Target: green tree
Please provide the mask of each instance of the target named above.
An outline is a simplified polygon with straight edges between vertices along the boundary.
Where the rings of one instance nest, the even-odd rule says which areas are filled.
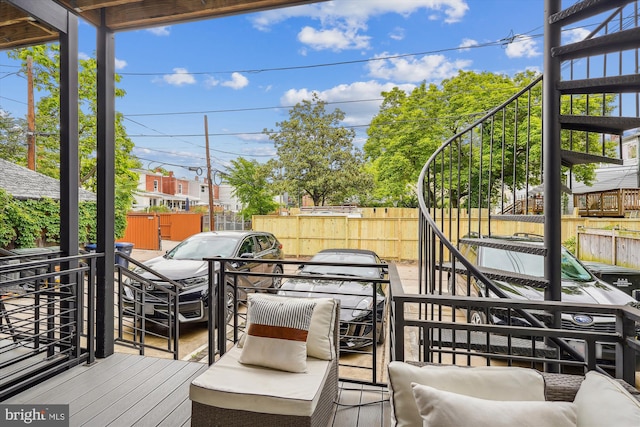
[[[36,107],[36,167],[39,172],[55,178],[59,178],[60,164],[59,142],[60,106],[59,63],[60,53],[58,44],[35,46],[10,52],[9,56],[23,61],[23,70],[26,70],[26,58],[32,56],[33,62],[34,88],[43,94],[38,101]],[[80,183],[83,188],[95,192],[97,188],[96,129],[96,112],[97,108],[96,93],[96,59],[90,58],[79,60],[79,147]],[[131,171],[141,166],[140,161],[131,154],[134,144],[127,136],[122,114],[116,112],[115,121],[115,199],[116,214],[115,223],[116,237],[121,237],[126,227],[126,215],[134,200],[133,193],[137,186],[137,174]],[[125,96],[125,91],[116,87],[115,97]],[[120,75],[115,75],[116,83],[120,81]]]
[[[391,204],[403,206],[416,206],[415,186],[422,168],[432,154],[448,139],[474,122],[491,109],[499,105],[520,89],[533,75],[512,79],[506,76],[487,72],[479,73],[461,71],[457,76],[442,81],[440,85],[422,83],[408,95],[397,88],[382,94],[384,99],[379,112],[373,119],[368,131],[368,139],[364,147],[365,157],[375,178],[375,196]]]
[[[252,215],[263,215],[271,213],[279,206],[274,200],[274,194],[268,181],[270,174],[270,167],[259,163],[255,160],[250,161],[240,157],[231,161],[232,167],[224,176],[224,180],[233,187],[233,195],[237,197],[243,204],[242,214],[245,219],[250,219]]]
[[[278,123],[279,131],[263,130],[273,142],[277,151],[277,159],[271,162],[274,177],[279,189],[293,195],[308,195],[316,206],[327,203],[338,204],[349,202],[355,197],[363,198],[372,184],[371,176],[363,169],[364,162],[362,152],[352,145],[356,132],[340,125],[346,114],[338,109],[331,112],[326,112],[326,104],[315,93],[311,100],[304,100],[289,110],[289,119]]]
[[[0,110],[0,158],[18,164],[26,165],[26,124],[25,120],[12,117],[10,113]]]

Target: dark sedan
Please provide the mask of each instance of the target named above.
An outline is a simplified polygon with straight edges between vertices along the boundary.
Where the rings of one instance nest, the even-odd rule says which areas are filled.
[[[340,323],[340,333],[341,347],[345,349],[354,349],[384,342],[385,319],[387,312],[387,299],[384,284],[367,280],[374,279],[384,279],[388,270],[382,266],[382,262],[375,252],[367,250],[343,249],[328,249],[319,252],[311,258],[311,262],[329,263],[334,265],[319,265],[307,264],[300,267],[298,277],[290,279],[283,283],[278,293],[291,296],[330,297],[339,299],[341,304]]]
[[[207,321],[209,311],[206,306],[208,290],[208,263],[203,259],[216,257],[231,258],[245,258],[245,262],[233,263],[230,267],[240,271],[281,274],[284,269],[279,261],[283,259],[282,245],[271,233],[250,231],[218,231],[199,233],[188,238],[162,256],[154,258],[143,264],[161,275],[184,286],[179,293],[179,319],[181,323]],[[146,317],[162,319],[167,317],[166,293],[162,288],[168,285],[152,273],[142,269],[137,269],[133,272],[151,281],[153,285],[146,284],[146,290],[149,294],[143,303]],[[279,288],[280,278],[253,276],[240,276],[242,281],[238,288],[241,294],[245,294],[245,289]],[[130,282],[124,287],[125,303],[133,307],[135,287],[141,286],[136,282]],[[228,304],[233,304],[233,288],[226,286]],[[256,259],[270,259],[271,263],[252,262]],[[216,264],[216,270],[220,267]],[[227,319],[230,313],[229,307]]]

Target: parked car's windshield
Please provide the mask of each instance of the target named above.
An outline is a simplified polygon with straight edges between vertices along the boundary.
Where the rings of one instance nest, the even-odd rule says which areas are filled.
[[[224,257],[233,257],[235,248],[238,242],[238,238],[225,236],[203,236],[201,237],[195,237],[184,241],[166,254],[166,258],[178,260],[201,260],[204,258],[219,256]]]
[[[544,256],[517,252],[494,248],[484,248],[481,263],[484,267],[503,270],[523,274],[539,277],[544,277]],[[561,269],[561,278],[577,281],[587,281],[594,280],[592,276],[566,249],[562,248]]]
[[[305,265],[302,270],[302,273],[313,274],[338,275],[342,275],[372,278],[379,278],[380,270],[375,267],[335,266],[327,266]],[[374,257],[365,254],[349,253],[317,253],[311,261],[320,262],[360,264],[373,264],[378,262]]]

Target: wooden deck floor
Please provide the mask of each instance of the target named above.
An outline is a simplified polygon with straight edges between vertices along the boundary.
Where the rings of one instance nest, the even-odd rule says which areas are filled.
[[[91,366],[83,365],[75,367],[3,402],[7,404],[69,404],[70,426],[186,426],[190,425],[191,403],[188,397],[189,383],[209,366],[202,363],[172,360],[117,353],[107,358],[99,360]],[[377,426],[386,427],[390,425],[388,394],[386,388],[341,382],[338,401],[332,426],[367,427]]]

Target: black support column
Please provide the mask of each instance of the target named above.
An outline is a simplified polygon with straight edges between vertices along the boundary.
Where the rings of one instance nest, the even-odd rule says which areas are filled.
[[[543,154],[544,210],[545,221],[544,226],[544,242],[547,252],[544,265],[545,277],[550,284],[545,290],[545,300],[560,301],[561,297],[561,154],[561,136],[559,119],[560,109],[560,95],[556,88],[556,83],[561,77],[560,60],[551,56],[551,49],[560,45],[561,39],[561,27],[557,24],[553,25],[549,23],[549,17],[560,11],[560,0],[545,0],[544,27],[544,68],[543,91]],[[561,317],[559,312],[554,314],[554,328],[560,328]],[[546,369],[551,372],[556,372],[559,368],[557,364],[548,364]]]
[[[97,194],[97,251],[103,253],[105,257],[98,260],[97,271],[96,326],[96,357],[106,357],[114,353],[114,247],[115,189],[115,61],[114,34],[106,28],[102,13],[102,25],[97,28]]]

